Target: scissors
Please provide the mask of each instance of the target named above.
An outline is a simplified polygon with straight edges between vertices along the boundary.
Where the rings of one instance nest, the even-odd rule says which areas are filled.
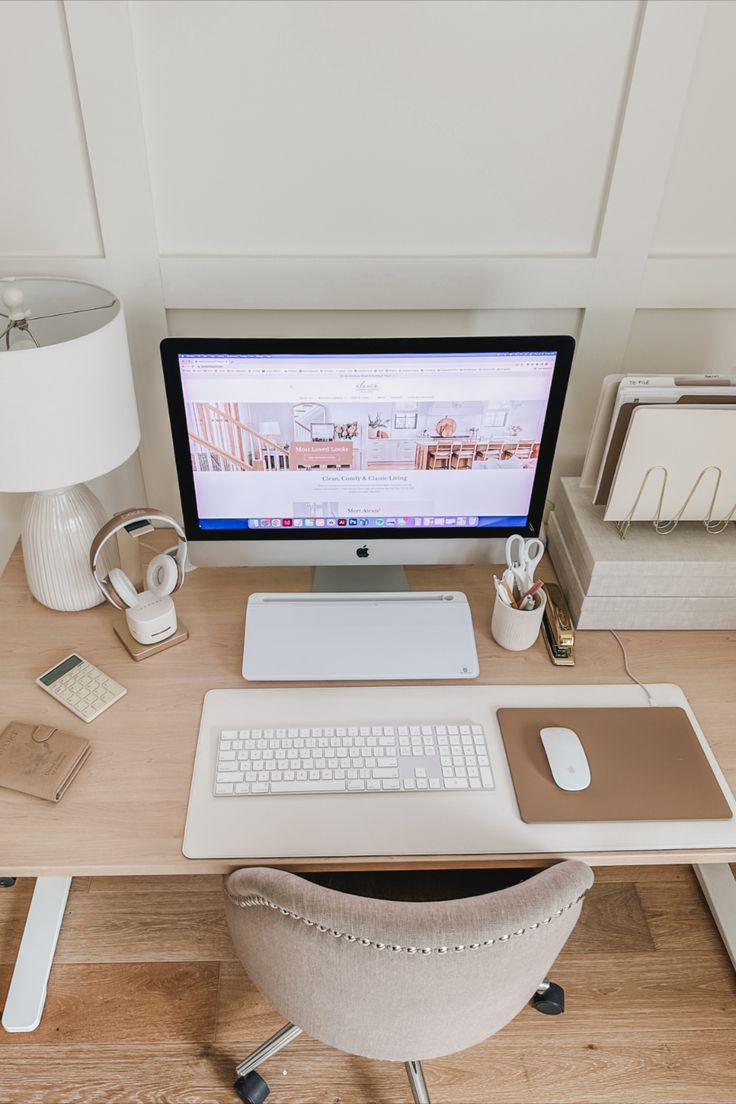
[[[508,537],[505,548],[506,561],[509,570],[522,589],[521,594],[525,593],[533,585],[535,572],[544,552],[544,544],[539,538],[524,539],[520,534],[514,534]]]

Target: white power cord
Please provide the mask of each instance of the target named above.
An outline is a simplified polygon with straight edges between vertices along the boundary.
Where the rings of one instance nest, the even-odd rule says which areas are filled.
[[[627,652],[623,642],[615,630],[611,629],[609,631],[617,642],[622,652],[625,670],[630,679],[640,687],[646,695],[650,706],[657,706],[653,696],[645,685],[634,675],[629,666]]]

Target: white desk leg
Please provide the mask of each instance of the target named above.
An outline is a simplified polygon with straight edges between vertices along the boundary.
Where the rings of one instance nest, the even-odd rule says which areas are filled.
[[[733,965],[736,970],[736,882],[728,863],[714,863],[710,864],[693,864],[693,868],[724,944]]]
[[[47,984],[72,879],[68,876],[47,876],[37,878],[2,1017],[2,1026],[9,1032],[31,1032],[39,1026],[45,1004]]]

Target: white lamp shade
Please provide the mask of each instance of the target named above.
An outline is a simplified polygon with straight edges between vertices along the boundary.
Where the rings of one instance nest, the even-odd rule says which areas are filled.
[[[42,342],[40,348],[0,349],[0,408],[3,414],[0,436],[0,492],[44,491],[84,482],[119,467],[136,449],[141,438],[122,305],[110,292],[79,281],[44,278],[21,278],[15,283],[26,295],[31,332]],[[34,322],[34,315],[53,314],[55,285],[62,285],[63,318]]]

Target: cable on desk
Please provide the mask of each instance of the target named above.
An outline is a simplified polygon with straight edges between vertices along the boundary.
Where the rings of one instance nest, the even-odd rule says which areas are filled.
[[[629,666],[628,658],[625,646],[623,642],[615,630],[611,629],[609,631],[617,642],[622,652],[625,670],[630,679],[638,685],[645,693],[649,702],[650,706],[656,706],[656,702],[647,687],[634,675]]]

